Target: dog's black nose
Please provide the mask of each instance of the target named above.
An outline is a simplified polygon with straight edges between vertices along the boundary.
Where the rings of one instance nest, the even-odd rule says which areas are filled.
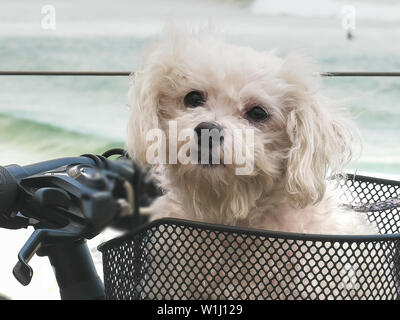
[[[198,150],[197,161],[204,166],[211,166],[220,164],[220,146],[224,138],[223,133],[222,127],[212,122],[202,122],[196,126],[194,130],[197,135],[199,149]]]
[[[201,143],[201,134],[203,130],[207,132],[206,133],[209,141],[210,148],[212,146],[213,138],[214,136],[214,142],[222,142],[223,138],[223,128],[215,123],[211,122],[201,122],[201,123],[197,125],[194,129],[197,135],[198,140],[198,144],[200,147]]]

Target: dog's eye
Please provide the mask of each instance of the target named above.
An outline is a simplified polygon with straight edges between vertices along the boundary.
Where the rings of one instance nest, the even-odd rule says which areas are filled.
[[[190,91],[184,98],[184,103],[186,107],[191,108],[195,108],[201,106],[203,106],[205,102],[205,100],[202,93],[198,91]]]
[[[257,122],[262,121],[268,118],[269,118],[269,114],[262,108],[260,106],[256,106],[246,112],[245,115],[249,120],[255,121]]]

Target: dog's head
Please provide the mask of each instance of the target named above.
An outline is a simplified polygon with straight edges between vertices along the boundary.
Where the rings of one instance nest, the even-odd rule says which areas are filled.
[[[203,192],[221,196],[232,193],[229,201],[237,202],[235,206],[241,208],[239,216],[244,217],[251,206],[256,204],[257,198],[273,191],[281,197],[287,197],[294,207],[302,207],[320,201],[325,191],[325,179],[328,171],[339,172],[351,157],[352,136],[349,122],[337,112],[332,104],[317,92],[318,78],[306,59],[296,56],[281,59],[272,53],[258,52],[250,48],[228,44],[206,33],[190,34],[169,29],[150,51],[140,69],[135,73],[130,96],[131,115],[128,130],[128,150],[133,157],[143,164],[158,162],[157,166],[163,168],[163,174],[174,181],[174,185],[186,190],[193,188],[193,194]],[[165,135],[149,134],[153,129],[160,129]]]

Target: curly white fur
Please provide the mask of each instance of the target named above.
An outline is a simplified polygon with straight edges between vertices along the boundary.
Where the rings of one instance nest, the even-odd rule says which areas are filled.
[[[338,208],[335,192],[327,191],[326,175],[341,173],[343,168],[352,157],[353,127],[347,116],[330,101],[318,92],[318,79],[311,63],[301,56],[291,55],[284,59],[278,57],[272,52],[258,52],[250,48],[228,44],[207,32],[192,33],[169,27],[161,36],[148,53],[141,67],[135,74],[129,96],[131,111],[128,129],[128,150],[131,156],[147,166],[146,153],[148,143],[145,136],[150,129],[159,128],[167,132],[169,119],[177,121],[178,129],[194,129],[197,124],[204,121],[214,121],[227,132],[225,139],[229,139],[230,129],[242,129],[251,128],[255,130],[254,157],[254,171],[248,175],[234,175],[237,164],[208,168],[194,164],[158,164],[153,168],[165,193],[153,206],[154,218],[169,216],[208,222],[292,232],[338,234],[362,234],[375,233],[376,229],[368,223],[364,215],[343,211]],[[271,116],[267,121],[255,124],[245,118],[244,113],[255,103],[265,107]],[[204,92],[207,98],[204,106],[190,109],[184,107],[184,95],[193,90]]]

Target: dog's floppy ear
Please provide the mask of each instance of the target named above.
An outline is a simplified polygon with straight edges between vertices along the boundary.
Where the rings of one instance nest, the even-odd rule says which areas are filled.
[[[130,117],[128,122],[127,135],[127,148],[129,155],[143,165],[147,165],[146,156],[147,145],[146,134],[152,129],[159,128],[159,123],[157,111],[158,97],[158,92],[154,87],[156,81],[152,82],[151,72],[141,70],[136,72],[132,79],[131,86],[128,94],[128,98],[130,109]]]
[[[179,60],[178,54],[185,46],[187,35],[173,25],[168,25],[160,36],[153,43],[148,49],[143,60],[141,67],[131,78],[131,86],[128,94],[128,98],[130,109],[130,116],[128,126],[127,148],[129,155],[143,165],[149,164],[146,158],[147,147],[149,143],[145,138],[150,129],[159,129],[160,125],[159,108],[162,90],[170,90],[170,79],[168,76],[174,68],[171,64]]]
[[[318,77],[302,64],[298,58],[290,58],[283,63],[281,74],[289,84],[290,88],[286,98],[286,103],[288,108],[287,131],[291,146],[288,152],[285,187],[292,205],[296,207],[304,207],[310,204],[318,203],[322,198],[326,190],[326,182],[327,174],[340,174],[344,166],[351,160],[354,132],[353,125],[349,119],[338,110],[333,102],[321,96],[316,93],[315,81]]]

